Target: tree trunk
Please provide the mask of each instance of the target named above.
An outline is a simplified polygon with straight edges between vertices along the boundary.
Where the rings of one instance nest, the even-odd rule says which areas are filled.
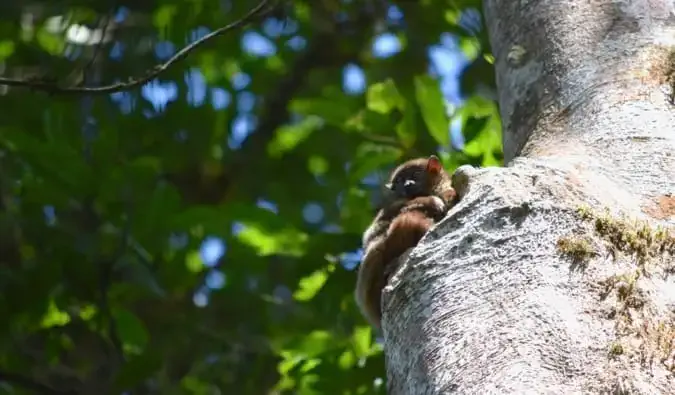
[[[486,169],[460,168],[453,177],[461,199],[444,220],[421,241],[385,288],[383,322],[389,394],[601,393],[674,394],[675,296],[672,273],[675,244],[672,231],[658,226],[675,224],[675,112],[671,77],[675,75],[675,4],[665,0],[602,1],[568,0],[483,1],[496,67],[507,167]]]

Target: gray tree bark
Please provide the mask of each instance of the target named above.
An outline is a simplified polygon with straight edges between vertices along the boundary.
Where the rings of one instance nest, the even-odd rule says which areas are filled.
[[[601,394],[675,394],[675,285],[671,276],[675,243],[672,232],[657,226],[675,226],[675,116],[673,80],[675,73],[675,3],[671,0],[484,0],[484,10],[496,66],[506,168],[477,169],[460,167],[453,178],[461,200],[404,260],[384,291],[383,320],[389,394]]]

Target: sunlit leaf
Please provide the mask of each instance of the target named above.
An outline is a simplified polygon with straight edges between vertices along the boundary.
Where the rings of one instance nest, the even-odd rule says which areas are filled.
[[[460,48],[463,54],[465,55],[467,59],[472,60],[476,58],[480,53],[480,43],[478,39],[474,37],[461,37],[460,40]]]
[[[277,231],[262,228],[258,225],[246,224],[245,228],[236,237],[243,243],[255,249],[260,257],[275,254],[290,256],[302,256],[305,250],[308,239],[308,235],[293,228],[288,228]]]
[[[284,375],[288,373],[303,360],[303,357],[299,355],[294,352],[289,350],[290,351],[281,351],[280,354],[283,358],[281,362],[277,365],[277,369],[280,374]]]
[[[352,338],[352,342],[354,350],[355,355],[359,357],[365,356],[369,354],[371,347],[371,341],[372,337],[371,334],[372,330],[370,326],[361,326],[355,328]]]
[[[340,356],[338,359],[338,365],[341,369],[346,370],[352,367],[356,364],[357,360],[356,356],[352,350],[345,350]]]
[[[383,82],[376,83],[368,87],[366,96],[367,108],[372,111],[383,114],[388,113],[395,108],[403,109],[404,100],[398,91],[392,79],[389,79]]]
[[[449,143],[449,123],[446,111],[445,102],[438,82],[429,76],[425,75],[415,77],[415,92],[417,100],[421,110],[422,116],[430,133],[441,146],[447,146]]]
[[[470,117],[466,122],[463,129],[463,133],[466,143],[473,141],[484,129],[490,119],[489,115],[477,118],[475,117]]]
[[[61,55],[65,48],[66,43],[64,37],[51,33],[45,29],[38,29],[36,37],[37,41],[42,48],[48,53],[52,55]]]
[[[306,335],[294,349],[306,358],[316,357],[329,349],[335,346],[334,339],[332,335],[328,332],[323,330],[315,330]]]
[[[492,101],[476,95],[469,98],[457,112],[453,117],[461,117],[464,123],[463,130],[471,139],[467,141],[462,152],[472,156],[483,156],[483,161],[482,166],[500,164],[500,161],[495,157],[502,152],[501,133],[501,125],[497,105]],[[481,119],[480,123],[475,119]],[[466,130],[468,125],[470,129]]]
[[[314,155],[308,159],[308,168],[311,173],[316,176],[320,176],[325,174],[328,170],[329,166],[329,162],[323,157]]]
[[[54,301],[55,300],[50,300],[48,306],[47,313],[42,317],[41,327],[46,328],[57,326],[61,326],[65,325],[70,322],[70,316],[66,312],[59,310]]]
[[[13,41],[9,40],[0,40],[0,60],[3,60],[11,56],[14,52],[15,47],[15,43]]]
[[[92,319],[96,314],[98,310],[96,306],[94,305],[89,304],[81,308],[79,313],[80,317],[81,318],[86,321]]]
[[[329,273],[334,270],[334,265],[327,266],[329,267],[318,270],[303,278],[299,281],[298,288],[293,295],[294,298],[299,301],[307,301],[311,300],[327,281]]]
[[[307,139],[311,133],[319,128],[323,123],[319,117],[313,116],[308,116],[298,123],[281,127],[276,131],[274,139],[268,144],[267,150],[270,157],[277,158],[292,150],[303,141]]]
[[[186,266],[190,272],[197,273],[203,270],[205,266],[200,254],[199,251],[190,251],[186,256]]]

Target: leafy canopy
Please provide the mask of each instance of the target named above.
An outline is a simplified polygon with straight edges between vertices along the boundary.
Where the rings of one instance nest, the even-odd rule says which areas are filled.
[[[384,361],[381,346],[357,311],[352,296],[362,234],[375,212],[381,179],[396,164],[415,156],[438,154],[449,171],[464,163],[484,166],[501,164],[500,124],[496,103],[483,93],[494,88],[492,66],[476,0],[403,2],[319,1],[267,2],[249,23],[209,39],[208,34],[242,18],[257,5],[245,1],[164,0],[149,2],[68,0],[5,4],[0,22],[0,56],[5,78],[0,97],[0,288],[0,390],[7,394],[44,393],[223,394],[361,394],[384,393]],[[204,36],[208,40],[166,67],[154,68]]]

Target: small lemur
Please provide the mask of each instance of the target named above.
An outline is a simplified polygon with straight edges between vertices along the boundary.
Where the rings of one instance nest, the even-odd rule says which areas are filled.
[[[391,174],[385,188],[385,203],[363,235],[364,256],[358,270],[355,298],[362,313],[371,325],[380,330],[381,312],[381,293],[389,277],[397,267],[393,262],[409,248],[414,247],[435,222],[443,218],[448,209],[455,203],[456,194],[451,184],[450,175],[446,172],[438,158],[433,155],[427,158],[421,158],[410,160],[397,167]]]

